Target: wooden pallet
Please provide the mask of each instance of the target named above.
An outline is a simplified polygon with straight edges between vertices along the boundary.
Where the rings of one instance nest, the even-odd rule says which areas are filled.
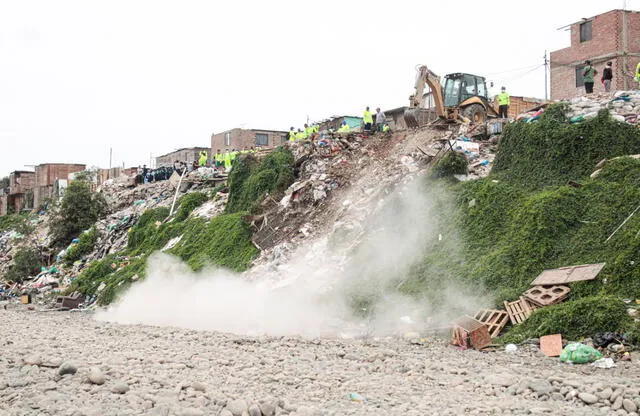
[[[480,322],[484,323],[488,327],[488,331],[491,337],[497,337],[500,333],[509,320],[509,316],[506,311],[498,310],[485,309],[477,312],[473,317]]]
[[[568,286],[558,285],[552,285],[548,286],[535,286],[523,293],[523,296],[535,304],[542,307],[558,303],[564,300],[570,294],[570,289]]]
[[[537,306],[521,295],[517,301],[511,302],[504,301],[505,309],[513,325],[519,324],[525,321],[537,307]]]

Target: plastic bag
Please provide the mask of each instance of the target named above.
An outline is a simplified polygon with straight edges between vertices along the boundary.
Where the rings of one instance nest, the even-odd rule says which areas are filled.
[[[560,356],[560,361],[563,362],[581,364],[592,362],[602,358],[602,354],[594,348],[584,344],[577,343],[573,343],[567,345],[563,350]]]

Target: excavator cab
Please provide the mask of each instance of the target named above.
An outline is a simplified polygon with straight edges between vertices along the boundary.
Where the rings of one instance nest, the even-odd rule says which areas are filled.
[[[444,92],[444,103],[445,107],[459,106],[467,100],[475,96],[484,98],[487,101],[487,91],[485,79],[484,77],[469,74],[457,73],[445,75]]]

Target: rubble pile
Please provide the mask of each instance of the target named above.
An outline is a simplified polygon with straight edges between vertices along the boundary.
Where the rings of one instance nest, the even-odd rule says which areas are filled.
[[[567,116],[572,123],[576,123],[596,117],[600,110],[607,109],[615,120],[634,125],[638,124],[638,116],[640,113],[640,91],[635,90],[633,91],[620,91],[613,93],[604,93],[594,94],[574,98],[568,101],[569,109]],[[516,119],[531,122],[536,121],[544,111],[542,107],[520,115]]]
[[[13,230],[0,234],[0,274],[5,272],[10,265],[12,257],[19,248],[33,247],[50,259],[50,266],[44,267],[38,275],[26,279],[20,284],[9,282],[0,288],[0,297],[18,299],[23,295],[29,296],[28,301],[55,308],[60,296],[79,274],[94,261],[102,259],[107,255],[120,253],[126,248],[130,228],[134,226],[142,213],[148,209],[171,206],[176,191],[170,181],[161,181],[137,185],[124,177],[122,179],[107,181],[97,189],[104,195],[107,205],[107,216],[97,221],[94,225],[97,237],[92,251],[70,265],[65,265],[65,254],[79,242],[77,238],[66,248],[56,253],[50,252],[47,223],[51,217],[51,212],[45,212],[29,221],[29,225],[34,227],[34,231],[25,236]],[[217,215],[224,209],[226,194],[218,193],[217,197],[202,206],[195,215],[207,218]],[[212,184],[205,181],[190,184],[186,193],[211,189]],[[115,272],[124,267],[132,260],[125,256],[117,256],[113,267]],[[76,302],[77,306],[85,307],[94,303],[95,297]],[[207,172],[199,173],[195,170],[192,174],[206,178]]]

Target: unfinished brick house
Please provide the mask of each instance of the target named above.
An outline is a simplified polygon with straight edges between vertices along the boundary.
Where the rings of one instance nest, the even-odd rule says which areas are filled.
[[[627,90],[637,88],[637,84],[633,80],[636,66],[640,59],[640,12],[625,10],[613,10],[606,13],[589,18],[584,18],[580,21],[566,26],[571,35],[571,43],[569,47],[551,52],[550,61],[550,75],[551,99],[555,100],[576,97],[584,94],[584,83],[582,75],[585,60],[590,60],[597,70],[594,92],[603,92],[604,88],[600,80],[603,68],[608,61],[613,62],[613,75],[612,90]]]
[[[288,132],[284,131],[263,130],[255,129],[244,129],[237,128],[227,131],[211,135],[211,150],[214,155],[218,148],[223,152],[227,149],[231,150],[234,149],[238,150],[262,147],[276,147],[286,142],[288,138]]]
[[[70,173],[84,171],[87,165],[80,164],[47,163],[49,164],[42,164],[35,167],[35,185],[33,191],[34,198],[33,205],[35,207],[39,207],[46,198],[52,198],[57,196],[54,191],[55,191],[56,181],[63,180],[66,182]]]
[[[156,168],[163,167],[172,167],[176,160],[184,162],[188,164],[199,160],[199,151],[206,151],[210,159],[211,149],[206,147],[192,147],[190,148],[182,148],[166,154],[156,157]]]
[[[11,211],[19,214],[23,209],[33,209],[33,190],[35,186],[35,172],[29,171],[15,171],[9,174],[9,193],[7,197],[7,212]]]

